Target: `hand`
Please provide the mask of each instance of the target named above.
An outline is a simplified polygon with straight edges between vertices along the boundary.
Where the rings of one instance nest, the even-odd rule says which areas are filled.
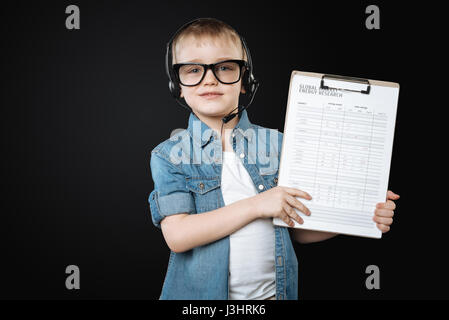
[[[310,215],[310,210],[302,203],[295,198],[298,197],[311,200],[311,196],[307,193],[301,190],[294,188],[279,186],[277,186],[250,198],[251,204],[257,214],[258,218],[279,218],[292,228],[295,225],[292,219],[301,224],[305,221],[298,215],[294,209],[295,208],[307,215]]]
[[[400,196],[396,194],[389,190],[388,189],[387,196],[387,201],[382,203],[377,203],[373,220],[377,223],[377,227],[384,233],[390,231],[390,226],[393,222],[394,211],[396,207],[395,203],[391,200],[397,200]]]

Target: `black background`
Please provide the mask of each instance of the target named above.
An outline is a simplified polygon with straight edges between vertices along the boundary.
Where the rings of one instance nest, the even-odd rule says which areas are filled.
[[[147,198],[153,187],[149,165],[150,151],[176,128],[186,128],[188,113],[170,98],[164,67],[165,45],[172,34],[184,23],[198,17],[211,16],[227,22],[244,36],[251,50],[255,73],[262,84],[248,113],[251,122],[283,131],[288,85],[292,70],[337,74],[397,82],[401,84],[389,188],[401,195],[391,231],[378,240],[341,236],[319,243],[295,246],[299,262],[299,299],[389,299],[448,298],[447,226],[446,139],[445,111],[447,107],[445,70],[447,57],[442,50],[446,40],[442,7],[428,2],[424,5],[356,1],[216,2],[87,1],[29,2],[16,1],[12,4],[2,4],[1,14],[2,36],[2,198],[0,230],[0,299],[158,299],[167,267],[169,250],[160,231],[152,225]],[[65,289],[65,267],[72,263],[81,270],[81,290]],[[380,267],[381,290],[365,289],[365,269],[370,263]],[[81,15],[81,30],[67,30],[65,7],[71,4],[79,5]],[[381,30],[367,30],[365,9],[371,3],[380,7]]]

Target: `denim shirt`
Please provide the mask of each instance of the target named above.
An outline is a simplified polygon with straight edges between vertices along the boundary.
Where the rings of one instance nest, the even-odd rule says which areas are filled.
[[[153,225],[160,229],[160,222],[164,217],[179,213],[198,214],[220,208],[225,206],[221,191],[222,147],[221,140],[213,130],[191,113],[189,119],[188,128],[179,132],[158,145],[152,150],[150,163],[154,189],[148,197]],[[181,253],[170,252],[167,271],[159,299],[182,300],[200,300],[204,299],[229,300],[229,258],[230,244],[229,235],[218,240]],[[259,193],[267,190],[277,185],[279,162],[283,136],[281,132],[250,123],[246,110],[244,110],[230,137],[233,149],[243,163]],[[287,227],[274,226],[275,232],[275,266],[276,300],[298,300],[298,262]]]

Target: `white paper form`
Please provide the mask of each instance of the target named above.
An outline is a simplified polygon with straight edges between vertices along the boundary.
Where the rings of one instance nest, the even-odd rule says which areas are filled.
[[[294,71],[291,78],[279,174],[278,185],[298,188],[309,193],[313,199],[309,201],[298,197],[311,211],[310,218],[297,210],[305,223],[301,225],[295,222],[295,228],[334,232],[345,234],[375,238],[381,238],[382,234],[373,219],[376,204],[386,200],[399,90],[399,85],[395,83],[370,80],[371,86],[369,94],[338,90],[320,90],[321,74],[309,73]],[[335,80],[330,86],[350,88],[351,83]],[[287,226],[282,220],[275,218],[273,224]],[[354,83],[353,87],[361,86]]]

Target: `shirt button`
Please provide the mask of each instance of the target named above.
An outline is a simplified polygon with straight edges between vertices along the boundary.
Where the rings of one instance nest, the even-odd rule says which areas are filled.
[[[245,157],[244,153],[241,153],[240,156],[240,158],[244,158]]]
[[[261,183],[258,187],[259,190],[263,190],[264,188],[264,187]]]
[[[204,189],[204,183],[201,182],[199,185],[199,186],[201,190]]]

